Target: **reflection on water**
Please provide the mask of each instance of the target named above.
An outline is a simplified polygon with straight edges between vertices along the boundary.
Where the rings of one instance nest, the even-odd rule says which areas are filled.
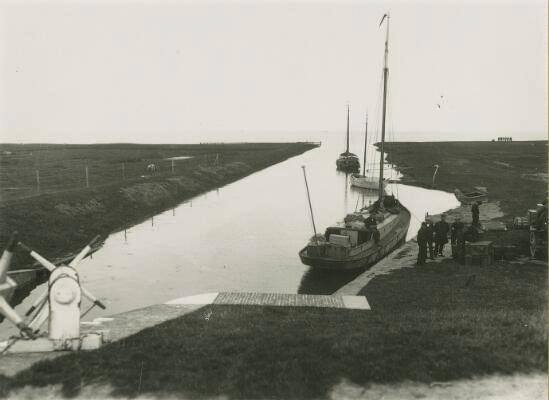
[[[309,268],[302,277],[298,291],[299,294],[311,294],[328,295],[333,293],[346,284],[351,281],[363,272],[365,271],[363,269],[336,271],[330,270],[320,270]]]
[[[322,139],[322,147],[258,172],[230,185],[195,198],[133,227],[110,235],[102,249],[79,265],[80,281],[107,304],[107,311],[94,309],[87,318],[111,314],[167,301],[174,298],[208,292],[227,291],[243,291],[297,293],[331,293],[355,277],[358,271],[339,273],[310,271],[300,261],[298,253],[313,234],[301,166],[306,165],[312,205],[317,229],[322,233],[327,226],[343,219],[346,213],[359,209],[376,198],[378,193],[349,187],[349,174],[336,171],[335,162],[343,143],[343,138],[326,137]],[[437,213],[459,205],[453,194],[391,183],[387,190],[396,194],[413,215],[408,237],[414,236],[426,212]],[[22,315],[43,288],[37,288],[17,309]],[[357,152],[362,145],[359,137],[351,147]],[[397,177],[389,168],[386,177]]]

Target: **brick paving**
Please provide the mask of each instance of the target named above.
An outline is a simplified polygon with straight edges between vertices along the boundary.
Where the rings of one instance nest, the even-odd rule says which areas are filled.
[[[229,292],[222,292],[220,293],[207,293],[179,298],[168,301],[166,305],[205,305],[209,304],[218,305],[241,305],[278,306],[301,307],[338,308],[370,310],[370,307],[365,296],[345,295],[314,295],[282,293]]]
[[[277,306],[314,307],[347,308],[341,296],[311,295],[290,294],[282,293],[249,293],[223,292],[218,295],[213,304],[249,305]]]

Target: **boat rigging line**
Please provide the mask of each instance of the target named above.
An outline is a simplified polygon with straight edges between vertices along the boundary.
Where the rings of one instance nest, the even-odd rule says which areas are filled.
[[[310,196],[308,184],[306,174],[306,170],[305,166],[302,166],[305,183],[308,201],[313,228],[314,234],[314,239],[316,243],[317,241],[317,233],[314,218],[312,206]]]

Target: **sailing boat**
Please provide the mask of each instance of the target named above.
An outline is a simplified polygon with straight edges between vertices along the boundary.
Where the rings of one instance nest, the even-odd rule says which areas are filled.
[[[349,172],[356,172],[360,170],[360,165],[358,157],[354,154],[349,152],[349,106],[347,106],[347,121],[346,144],[346,151],[340,154],[339,158],[336,161],[336,165],[337,169],[342,171]]]
[[[385,14],[381,22],[387,17],[387,27],[385,45],[383,76],[383,104],[382,127],[382,139],[380,147],[380,173],[378,183],[379,196],[375,203],[357,212],[347,215],[342,222],[327,228],[324,235],[315,234],[308,244],[299,253],[300,258],[303,263],[314,268],[323,269],[341,270],[363,268],[372,265],[404,243],[410,222],[411,214],[394,196],[385,196],[383,188],[383,177],[386,107],[388,70],[389,14]]]
[[[368,126],[368,117],[366,114],[365,133],[364,152],[363,159],[363,163],[362,174],[355,174],[357,173],[351,175],[351,185],[357,187],[372,190],[378,190],[379,186],[379,182],[377,177],[370,176],[366,176],[366,162],[367,148]],[[387,186],[387,181],[383,179],[383,189]]]

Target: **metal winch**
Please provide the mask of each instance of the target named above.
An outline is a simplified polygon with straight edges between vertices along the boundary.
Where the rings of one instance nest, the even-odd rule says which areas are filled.
[[[0,343],[0,352],[38,352],[64,350],[86,350],[99,348],[104,340],[102,332],[94,332],[82,334],[80,330],[80,319],[95,306],[105,309],[105,305],[81,285],[76,267],[90,252],[94,243],[100,238],[96,236],[68,265],[62,264],[57,266],[21,242],[17,242],[17,233],[14,232],[0,260],[0,312],[20,330],[21,335]],[[10,306],[3,294],[18,286],[7,274],[16,244],[50,272],[47,289],[37,298],[26,314],[26,320],[20,317],[18,313]],[[81,314],[81,302],[83,296],[89,299],[92,304],[85,312]],[[48,323],[47,333],[39,331],[47,319]]]

